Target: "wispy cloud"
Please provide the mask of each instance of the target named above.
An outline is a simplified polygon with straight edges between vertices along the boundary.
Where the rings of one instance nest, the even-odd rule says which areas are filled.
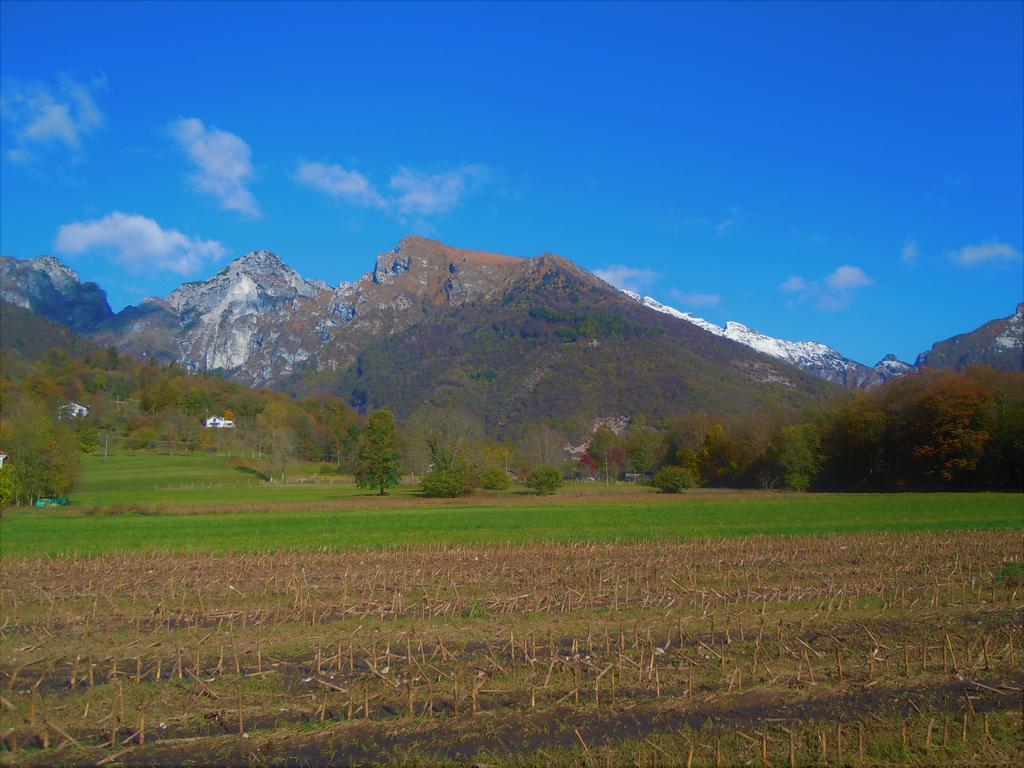
[[[164,229],[154,220],[141,215],[113,212],[103,218],[66,224],[59,228],[54,246],[58,252],[72,256],[93,253],[110,256],[123,266],[136,273],[154,269],[185,275],[194,274],[208,263],[217,261],[226,255],[226,250],[220,242],[186,236],[176,229]]]
[[[780,290],[789,293],[801,292],[806,290],[808,286],[807,282],[802,277],[794,275],[790,277],[780,285]]]
[[[686,292],[675,289],[671,289],[670,294],[674,300],[683,304],[684,308],[700,308],[717,307],[721,301],[721,296],[717,294],[694,292]]]
[[[725,237],[737,223],[737,219],[735,217],[731,217],[720,222],[715,225],[715,232],[718,237]]]
[[[723,238],[731,235],[733,230],[740,222],[740,218],[741,209],[737,206],[731,206],[728,217],[714,224],[714,230],[716,237]]]
[[[439,173],[427,173],[406,167],[401,168],[391,176],[388,186],[396,195],[394,204],[399,214],[426,216],[443,213],[456,206],[468,191],[487,180],[487,169],[482,165],[474,164]]]
[[[403,166],[390,176],[386,186],[387,192],[382,192],[366,175],[334,163],[300,162],[294,175],[296,181],[335,198],[360,207],[377,209],[402,219],[408,216],[427,217],[443,214],[456,207],[470,194],[489,182],[492,175],[487,167],[481,164],[472,164],[434,173]]]
[[[169,127],[171,135],[186,153],[195,168],[189,177],[195,189],[218,199],[221,208],[240,212],[253,217],[260,215],[259,205],[247,186],[254,176],[251,147],[241,138],[234,134],[211,127],[207,128],[199,118],[173,120]]]
[[[603,269],[593,270],[596,276],[619,289],[640,292],[655,283],[659,276],[657,272],[649,268],[638,268],[621,265],[614,265]]]
[[[821,281],[810,281],[798,275],[791,276],[779,286],[780,290],[793,296],[790,306],[810,301],[820,310],[837,311],[846,308],[853,300],[857,291],[872,284],[874,280],[860,267],[849,265],[842,265],[828,275]]]
[[[912,265],[916,265],[919,258],[919,244],[914,240],[907,240],[901,251],[900,259],[903,264]]]
[[[315,162],[300,162],[294,175],[295,180],[331,196],[361,207],[378,208],[387,208],[387,203],[372,183],[363,175],[357,171],[346,169],[340,165]]]
[[[7,158],[15,162],[27,162],[35,159],[39,150],[56,147],[71,151],[75,157],[79,156],[83,138],[104,124],[104,117],[93,97],[93,92],[106,86],[104,79],[96,79],[88,86],[62,75],[55,86],[37,82],[26,83],[15,80],[5,80],[0,99],[0,111],[16,145],[7,151]]]
[[[1021,253],[1012,245],[994,240],[986,243],[968,245],[952,253],[951,257],[954,262],[964,267],[972,267],[988,263],[1009,262],[1016,262],[1021,260]]]

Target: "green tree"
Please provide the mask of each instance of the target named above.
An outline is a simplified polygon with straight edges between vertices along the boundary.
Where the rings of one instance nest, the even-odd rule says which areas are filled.
[[[467,495],[471,490],[467,469],[461,463],[444,468],[436,468],[427,473],[422,480],[421,487],[424,493],[428,496],[446,498],[452,498]]]
[[[468,494],[472,487],[468,457],[471,446],[481,435],[482,429],[476,418],[464,411],[450,407],[425,409],[414,415],[412,429],[418,440],[422,441],[428,449],[431,467],[422,480],[422,490],[429,496],[454,497]]]
[[[539,495],[553,495],[563,482],[563,476],[562,471],[555,467],[542,465],[535,468],[529,473],[526,484]]]
[[[696,486],[696,476],[693,470],[687,467],[679,466],[665,466],[657,472],[653,480],[653,485],[664,493],[677,493]]]
[[[631,470],[638,473],[646,473],[652,470],[657,464],[660,457],[664,452],[664,443],[661,436],[656,431],[641,424],[637,424],[626,433],[623,440],[625,457]]]
[[[360,443],[356,468],[356,482],[359,487],[377,488],[382,496],[386,494],[386,488],[397,485],[399,478],[399,453],[395,430],[395,422],[393,414],[387,410],[377,410],[369,418]]]
[[[481,472],[479,476],[479,483],[481,488],[488,490],[507,490],[510,486],[510,482],[507,471],[499,467],[490,467]]]
[[[106,358],[103,362],[103,367],[107,370],[117,370],[120,365],[120,358],[116,347],[111,346],[106,349]]]
[[[55,424],[43,404],[22,395],[5,404],[4,420],[0,422],[0,441],[9,455],[1,472],[5,477],[0,494],[0,504],[30,503],[39,497],[68,494],[80,477],[80,454],[78,436],[67,425]]]
[[[812,423],[802,423],[783,428],[775,442],[774,449],[783,480],[787,488],[798,491],[806,491],[814,481],[822,466],[821,439],[817,426]]]

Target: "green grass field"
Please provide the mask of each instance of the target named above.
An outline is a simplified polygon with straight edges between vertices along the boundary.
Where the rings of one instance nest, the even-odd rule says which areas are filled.
[[[221,456],[166,457],[141,454],[107,459],[87,458],[81,490],[74,494],[75,503],[65,510],[8,510],[0,524],[0,547],[4,556],[76,553],[93,555],[114,551],[197,551],[220,552],[289,549],[334,549],[470,542],[682,540],[688,538],[775,534],[811,534],[841,532],[1024,528],[1024,499],[1018,494],[801,494],[761,492],[699,491],[669,497],[643,487],[568,486],[555,498],[541,500],[519,489],[497,494],[483,493],[457,501],[418,498],[413,487],[405,487],[383,500],[351,485],[238,484],[239,470]],[[150,513],[103,514],[103,504],[143,504]]]
[[[270,483],[263,480],[254,472],[240,466],[229,457],[204,454],[178,455],[159,455],[140,452],[134,455],[118,455],[107,458],[91,455],[83,456],[82,479],[72,496],[75,506],[122,504],[193,506],[221,506],[227,504],[262,504],[332,500],[367,492],[350,484],[337,484],[331,476],[320,477],[321,484]],[[290,474],[309,477],[315,474],[320,465],[295,465]]]

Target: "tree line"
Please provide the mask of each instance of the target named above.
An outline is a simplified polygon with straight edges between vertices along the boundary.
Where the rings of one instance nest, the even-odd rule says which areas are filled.
[[[690,411],[649,423],[641,414],[582,436],[567,435],[543,424],[528,423],[520,434],[500,439],[488,434],[481,419],[456,405],[423,407],[399,420],[387,410],[363,416],[337,396],[323,395],[298,399],[270,390],[244,386],[213,374],[189,374],[183,367],[121,356],[113,348],[72,353],[56,348],[31,364],[0,375],[0,449],[11,455],[0,477],[0,503],[30,502],[43,495],[65,495],[79,475],[77,457],[82,453],[116,450],[213,451],[230,454],[268,478],[283,479],[299,460],[309,463],[302,470],[353,475],[360,484],[383,493],[405,475],[432,496],[460,496],[475,488],[503,490],[514,481],[529,482],[539,492],[549,492],[563,480],[648,482],[668,492],[698,486],[867,491],[905,490],[1024,489],[1024,375],[975,366],[964,373],[933,371],[906,376],[870,391],[840,396],[786,422],[765,414],[714,414]],[[87,419],[57,421],[59,407],[75,401],[90,407]],[[233,419],[237,429],[207,429],[202,422],[211,414]]]
[[[1024,490],[1024,374],[976,366],[963,373],[946,370],[922,372],[892,381],[872,390],[850,394],[817,407],[792,423],[770,423],[756,417],[720,419],[701,413],[672,418],[656,428],[637,423],[619,434],[599,428],[572,471],[587,477],[616,476],[629,472],[656,475],[669,468],[660,478],[678,489],[695,486],[783,488],[797,490],[880,491],[919,490]]]

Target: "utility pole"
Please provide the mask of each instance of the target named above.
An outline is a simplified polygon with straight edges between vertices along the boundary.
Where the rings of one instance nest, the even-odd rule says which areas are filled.
[[[109,438],[110,434],[108,430],[106,433],[105,431],[104,455],[105,460],[109,454]]]
[[[606,449],[605,455],[605,459],[606,481],[606,486],[610,485],[609,472],[609,463],[608,452]]]

